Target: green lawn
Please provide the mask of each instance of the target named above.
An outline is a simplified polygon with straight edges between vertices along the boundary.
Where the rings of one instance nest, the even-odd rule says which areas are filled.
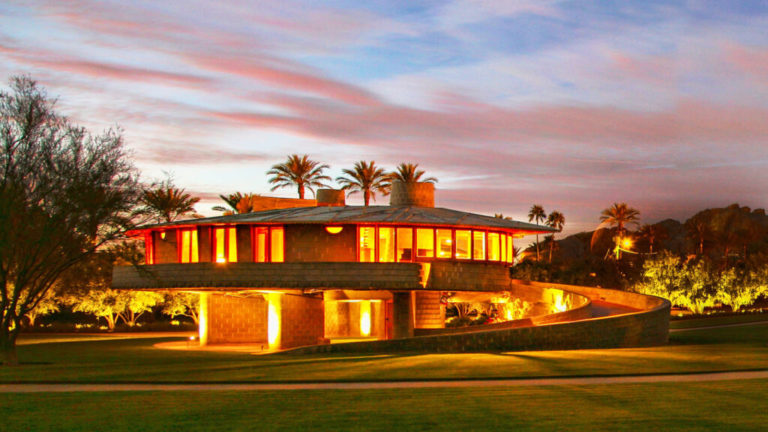
[[[444,430],[449,431],[498,430],[532,431],[551,430],[592,431],[596,430],[623,431],[661,430],[670,431],[763,431],[768,420],[765,402],[768,380],[676,384],[672,383],[528,387],[507,388],[498,387],[449,389],[335,390],[240,392],[172,392],[21,394],[0,394],[0,431],[156,431],[323,430]]]
[[[768,369],[768,324],[671,333],[669,346],[630,349],[462,354],[336,355],[292,355],[286,354],[255,356],[248,354],[165,350],[154,348],[152,344],[173,339],[127,339],[56,343],[42,343],[19,346],[19,357],[23,365],[16,368],[0,367],[0,382],[215,382],[326,381],[453,379],[564,376],[642,374],[760,369]]]

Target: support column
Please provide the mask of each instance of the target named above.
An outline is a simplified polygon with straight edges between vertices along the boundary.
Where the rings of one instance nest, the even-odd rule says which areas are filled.
[[[393,292],[393,338],[398,339],[410,337],[414,336],[413,327],[413,320],[412,297],[410,292]]]

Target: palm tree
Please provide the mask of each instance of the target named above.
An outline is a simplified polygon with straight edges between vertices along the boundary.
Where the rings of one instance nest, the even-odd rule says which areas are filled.
[[[195,212],[194,205],[201,200],[197,197],[193,197],[182,189],[176,188],[169,182],[165,182],[154,188],[148,189],[143,192],[142,201],[148,212],[160,222],[171,222],[183,215]]]
[[[610,226],[616,226],[618,230],[618,235],[620,238],[624,231],[625,225],[631,223],[636,225],[638,224],[640,212],[636,209],[631,207],[628,207],[626,203],[614,203],[612,206],[602,211],[600,218],[601,222]]]
[[[307,154],[300,156],[296,154],[288,156],[287,161],[283,163],[274,165],[266,174],[273,176],[269,179],[269,183],[274,184],[271,190],[273,191],[279,188],[286,187],[296,186],[300,199],[304,199],[304,195],[305,187],[314,193],[314,187],[325,187],[324,181],[331,181],[330,177],[323,174],[324,170],[329,168],[329,166],[309,159]]]
[[[346,176],[337,177],[336,181],[342,185],[342,190],[348,190],[350,195],[359,191],[363,191],[364,205],[368,206],[371,198],[375,199],[376,191],[384,195],[388,195],[390,187],[389,177],[383,169],[376,166],[374,161],[369,162],[363,161],[356,162],[353,169],[343,169],[342,171]]]
[[[654,244],[657,240],[660,240],[666,237],[665,229],[658,225],[654,225],[646,224],[641,226],[638,232],[640,236],[646,238],[649,242],[649,254],[653,254]]]
[[[418,164],[408,163],[401,163],[397,167],[395,171],[389,174],[391,181],[399,181],[405,183],[415,183],[419,182],[430,183],[435,183],[439,181],[434,177],[430,177],[423,179],[421,178],[426,172],[418,169]]]
[[[558,230],[558,232],[562,232],[565,222],[565,218],[563,214],[558,211],[553,211],[548,215],[546,223],[547,225]],[[554,246],[554,238],[555,234],[554,233],[550,236],[552,237],[550,244],[549,255],[549,261],[551,264],[552,258],[552,254]]]
[[[631,223],[636,225],[638,224],[640,212],[636,209],[631,207],[628,207],[626,203],[614,203],[612,206],[602,211],[600,216],[601,224],[605,224],[609,226],[617,226],[616,245],[616,258],[620,260],[621,254],[620,243],[622,240],[625,225]]]
[[[212,210],[223,212],[226,215],[252,213],[256,208],[256,202],[260,195],[258,194],[250,193],[244,194],[240,192],[236,192],[227,196],[223,195],[218,196],[226,203],[228,207],[220,206],[214,206]]]
[[[543,222],[546,218],[546,213],[541,205],[534,204],[531,208],[528,215],[529,219],[529,222],[535,221],[538,226],[542,220]],[[536,249],[537,263],[540,259],[539,236],[537,233],[536,238]]]

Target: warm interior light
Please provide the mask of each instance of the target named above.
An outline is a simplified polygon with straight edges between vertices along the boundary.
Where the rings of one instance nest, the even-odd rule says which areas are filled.
[[[268,342],[270,349],[278,349],[280,344],[280,329],[281,301],[281,294],[271,293],[266,296],[268,301],[268,325],[267,330]]]
[[[161,231],[160,234],[161,239],[163,239],[163,241],[166,237],[166,233],[165,231]]]
[[[326,226],[325,229],[329,234],[333,234],[334,235],[340,233],[343,229],[343,227],[341,226]]]
[[[199,329],[199,335],[200,345],[207,345],[208,339],[208,326],[207,322],[208,318],[208,293],[200,293],[199,308],[199,324],[198,322]]]
[[[370,336],[371,332],[371,301],[362,301],[360,304],[360,330],[362,336]]]
[[[218,257],[216,260],[217,263],[225,263],[227,262],[225,258],[221,257]]]

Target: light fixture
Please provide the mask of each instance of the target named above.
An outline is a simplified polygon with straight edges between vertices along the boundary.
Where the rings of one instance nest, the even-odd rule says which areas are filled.
[[[160,234],[160,238],[164,240],[166,237],[166,233],[165,231],[161,231]]]
[[[341,226],[326,226],[325,229],[328,233],[334,235],[340,233],[343,229],[343,227]]]

